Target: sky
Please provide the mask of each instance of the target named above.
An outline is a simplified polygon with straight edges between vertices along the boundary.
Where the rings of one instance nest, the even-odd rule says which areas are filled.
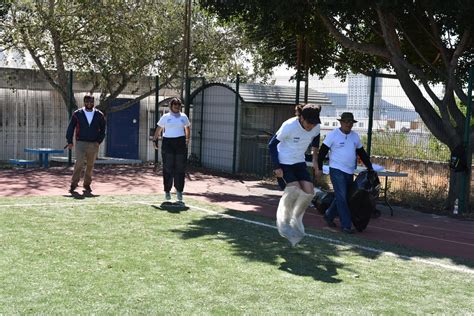
[[[334,71],[330,70],[328,75],[322,81],[317,77],[310,76],[309,87],[322,92],[347,93],[347,79],[344,83],[338,78],[334,77]],[[384,78],[382,82],[383,92],[383,98],[388,102],[406,108],[413,108],[411,104],[406,97],[398,82],[394,80]],[[0,52],[0,67],[31,68],[34,66],[34,61],[27,53],[24,59],[18,52]],[[296,85],[295,81],[289,81],[290,77],[295,74],[296,70],[285,65],[283,65],[278,67],[274,68],[274,74],[272,77],[275,81],[275,85],[292,86]],[[442,95],[442,85],[435,86],[434,90],[437,95]],[[422,90],[425,95],[424,89],[420,89]]]
[[[24,59],[18,52],[12,51],[6,51],[4,52],[0,51],[0,67],[22,68],[31,68],[34,66],[34,62],[30,55],[27,53]]]

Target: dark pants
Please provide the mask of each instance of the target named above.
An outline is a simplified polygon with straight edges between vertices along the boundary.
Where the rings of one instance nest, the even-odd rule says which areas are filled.
[[[349,188],[353,181],[353,175],[344,172],[338,169],[330,168],[330,177],[333,187],[335,195],[335,199],[327,210],[325,214],[327,218],[331,221],[335,218],[336,214],[339,214],[339,217],[342,229],[350,229],[352,224],[351,223],[351,213],[349,208],[347,199]]]
[[[92,181],[92,175],[94,164],[98,154],[99,148],[99,143],[95,142],[76,141],[75,147],[76,159],[72,178],[71,182],[71,186],[75,187],[78,185],[84,165],[84,162],[86,162],[86,169],[84,177],[83,185],[90,185]]]
[[[187,149],[185,137],[171,138],[163,137],[162,148],[163,176],[164,186],[164,191],[169,192],[174,184],[176,191],[183,192],[185,180],[185,171],[187,159]]]

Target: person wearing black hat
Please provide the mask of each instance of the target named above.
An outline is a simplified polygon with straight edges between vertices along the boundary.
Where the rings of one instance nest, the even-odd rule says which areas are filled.
[[[280,201],[277,212],[277,224],[280,235],[288,239],[294,246],[304,237],[304,228],[302,222],[302,218],[306,209],[309,205],[314,194],[314,189],[312,180],[307,168],[305,160],[305,153],[310,143],[313,151],[313,165],[315,177],[319,177],[321,173],[317,167],[317,163],[320,134],[320,120],[319,115],[321,108],[319,105],[307,104],[299,111],[300,115],[289,119],[283,123],[279,129],[270,141],[268,145],[272,162],[275,176],[282,179],[286,186],[285,191]]]
[[[84,98],[84,107],[74,112],[69,123],[66,135],[68,145],[67,148],[72,149],[74,146],[73,138],[75,138],[75,149],[76,159],[69,192],[73,193],[77,187],[79,182],[84,164],[86,161],[86,169],[83,184],[83,188],[86,193],[91,193],[92,172],[98,153],[100,145],[105,137],[106,121],[103,113],[94,108],[94,97],[86,95]]]
[[[353,114],[349,112],[343,112],[339,121],[341,126],[328,133],[319,151],[318,164],[319,170],[322,170],[323,161],[329,152],[329,172],[335,195],[335,199],[325,213],[324,219],[329,227],[336,227],[334,220],[338,213],[342,232],[347,233],[353,233],[350,210],[348,205],[347,196],[348,190],[353,180],[353,175],[356,168],[357,160],[358,155],[367,168],[369,172],[373,171],[372,165],[368,156],[361,143],[359,135],[354,131],[352,131],[353,124],[357,122],[354,118]]]

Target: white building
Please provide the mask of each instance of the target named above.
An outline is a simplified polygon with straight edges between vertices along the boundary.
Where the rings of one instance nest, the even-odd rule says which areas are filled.
[[[346,78],[348,82],[347,101],[346,109],[338,109],[337,116],[340,116],[342,112],[348,111],[353,113],[355,117],[360,118],[360,119],[369,117],[369,108],[371,85],[371,78],[361,74],[349,74]],[[381,78],[376,78],[374,100],[374,109],[380,109],[382,97],[382,82]],[[380,116],[374,114],[374,118],[378,118]]]

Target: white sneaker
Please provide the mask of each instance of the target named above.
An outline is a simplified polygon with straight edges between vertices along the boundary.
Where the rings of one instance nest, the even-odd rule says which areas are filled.
[[[169,201],[170,199],[171,201],[171,193],[168,191],[166,191],[165,194],[165,200]]]

